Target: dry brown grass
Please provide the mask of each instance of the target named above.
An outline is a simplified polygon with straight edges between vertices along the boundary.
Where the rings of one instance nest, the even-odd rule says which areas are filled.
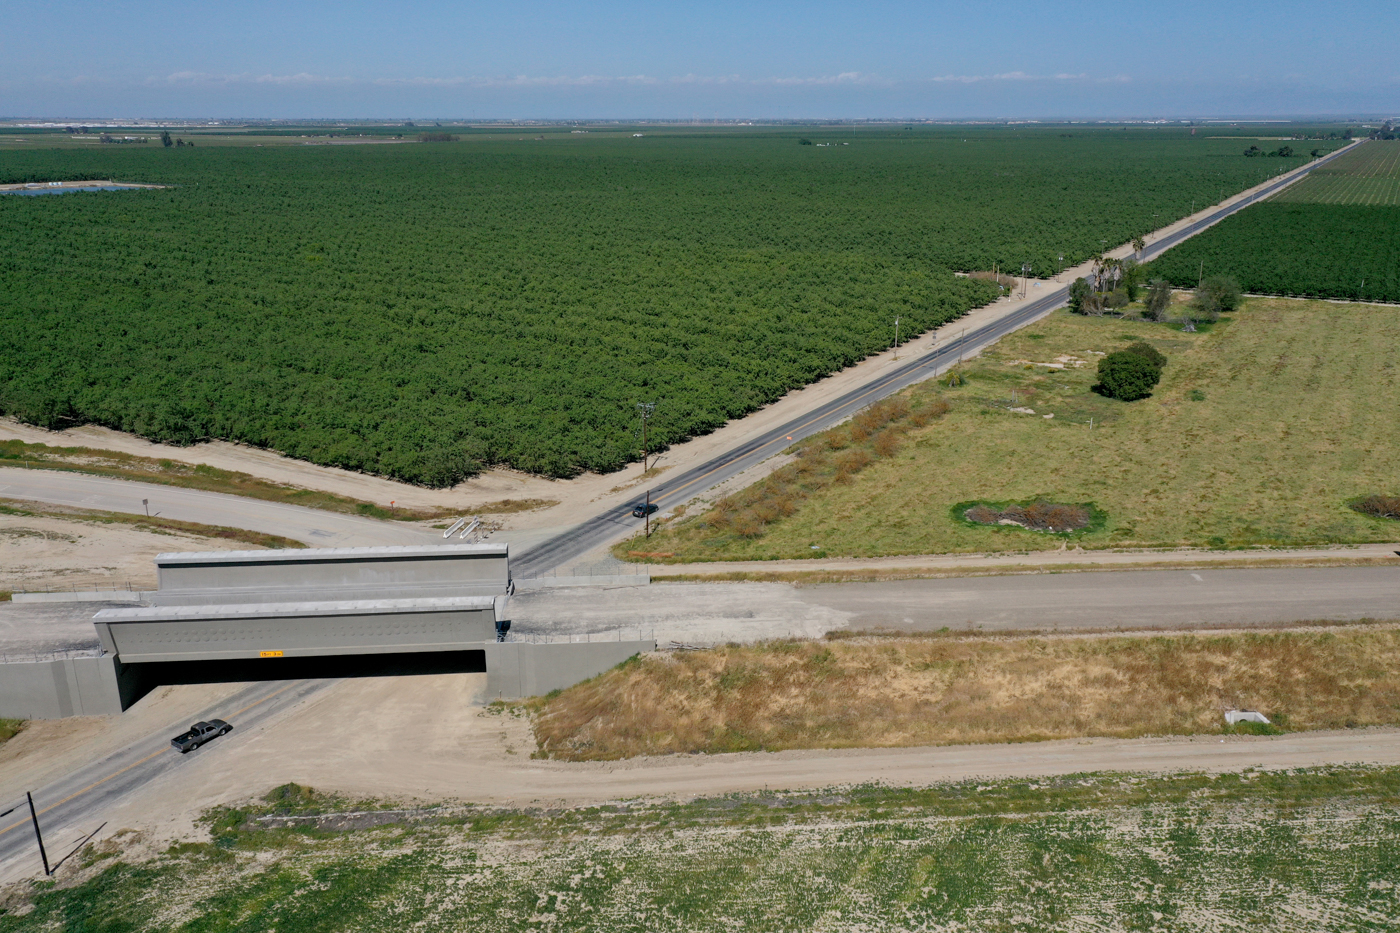
[[[1400,724],[1400,627],[1361,626],[1329,630],[1136,637],[898,637],[819,642],[784,642],[642,656],[594,679],[536,703],[534,727],[541,754],[571,760],[617,759],[639,755],[809,748],[882,747],[1026,741],[1092,736],[1220,733],[1225,708],[1257,708],[1288,730]]]
[[[897,396],[877,402],[855,415],[848,426],[826,432],[821,438],[798,445],[794,460],[776,470],[755,485],[718,501],[710,510],[692,523],[702,534],[718,540],[754,540],[762,537],[774,523],[798,513],[804,500],[828,486],[852,483],[854,476],[878,461],[896,456],[902,448],[904,435],[916,427],[923,427],[947,414],[951,405],[940,397],[923,397],[916,407],[907,396]],[[627,559],[644,559],[645,552],[627,546],[626,542],[613,548],[616,556]]]

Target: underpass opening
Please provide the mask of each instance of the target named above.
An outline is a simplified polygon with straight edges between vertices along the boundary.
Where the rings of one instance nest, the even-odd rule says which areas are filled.
[[[486,651],[470,650],[256,659],[237,659],[135,663],[122,665],[120,676],[123,707],[127,708],[158,687],[175,685],[408,676],[486,672]]]

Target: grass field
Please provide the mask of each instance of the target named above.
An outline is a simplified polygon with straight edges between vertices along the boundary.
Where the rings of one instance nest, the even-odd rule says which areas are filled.
[[[671,554],[663,562],[949,553],[1108,547],[1298,545],[1400,540],[1400,524],[1354,513],[1347,500],[1373,492],[1393,495],[1400,469],[1400,434],[1391,423],[1400,400],[1400,378],[1393,350],[1400,338],[1400,308],[1252,298],[1234,318],[1192,335],[1165,324],[1076,316],[1065,310],[1008,337],[963,367],[967,383],[957,389],[927,382],[911,392],[914,411],[936,396],[952,405],[944,417],[896,436],[887,457],[852,439],[847,425],[803,445],[821,462],[840,462],[851,446],[870,450],[863,470],[800,497],[803,461],[718,505],[664,526],[644,545],[648,554]],[[1043,496],[1057,502],[1092,503],[1107,516],[1102,529],[1066,537],[1014,527],[974,527],[949,514],[953,505],[974,500],[1023,500]],[[1161,383],[1149,399],[1124,404],[1093,393],[1096,359],[1141,338],[1169,356]],[[717,510],[741,517],[762,513],[766,523],[716,522]],[[642,547],[636,539],[617,548],[621,557]]]
[[[653,446],[697,435],[891,344],[897,314],[906,336],[951,319],[993,297],[993,286],[950,273],[1032,263],[1042,273],[1161,225],[1305,159],[1246,159],[1237,139],[1191,139],[1184,130],[982,128],[752,128],[723,132],[648,130],[644,137],[561,132],[481,133],[451,144],[154,147],[112,146],[0,150],[0,180],[103,178],[168,185],[160,190],[0,198],[0,324],[10,341],[0,360],[0,409],[46,427],[86,421],[177,444],[214,436],[269,447],[303,459],[439,486],[453,484],[489,462],[557,476],[614,469],[640,454],[636,402],[654,401]]]
[[[1098,736],[1188,735],[1229,733],[1222,714],[1226,709],[1257,709],[1272,720],[1265,732],[1400,724],[1400,631],[1390,625],[1285,632],[1143,637],[866,636],[816,642],[783,642],[647,655],[530,705],[540,755],[568,760],[611,760],[644,755],[1013,742]]]
[[[1085,930],[1385,930],[1400,924],[1395,878],[1400,877],[1400,769],[1333,768],[1289,772],[1157,777],[1099,774],[1016,782],[985,780],[908,790],[874,787],[730,796],[681,804],[632,803],[586,810],[446,810],[369,829],[323,829],[355,823],[333,815],[348,804],[301,792],[295,808],[262,804],[211,814],[211,842],[180,844],[141,860],[141,837],[129,833],[89,851],[57,883],[21,883],[0,894],[0,931],[307,933],[398,931],[660,931]],[[249,818],[280,813],[328,815],[276,830]]]
[[[1286,189],[1270,200],[1281,203],[1350,204],[1376,206],[1400,206],[1400,141],[1370,140],[1356,149],[1309,173],[1308,177]]]

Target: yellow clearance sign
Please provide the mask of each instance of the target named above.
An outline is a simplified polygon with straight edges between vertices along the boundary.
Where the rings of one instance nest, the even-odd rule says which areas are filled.
[[[264,650],[260,651],[260,658],[280,658],[284,656],[284,652],[281,650]]]

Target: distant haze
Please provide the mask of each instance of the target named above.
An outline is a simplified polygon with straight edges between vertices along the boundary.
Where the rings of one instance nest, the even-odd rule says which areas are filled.
[[[0,41],[0,116],[76,117],[461,118],[1006,118],[1373,114],[1400,111],[1400,58],[1394,53],[1400,6],[1392,2],[1307,3],[1137,2],[1101,3],[756,2],[644,3],[635,0],[387,3],[361,0],[176,4],[159,0],[10,0]]]

